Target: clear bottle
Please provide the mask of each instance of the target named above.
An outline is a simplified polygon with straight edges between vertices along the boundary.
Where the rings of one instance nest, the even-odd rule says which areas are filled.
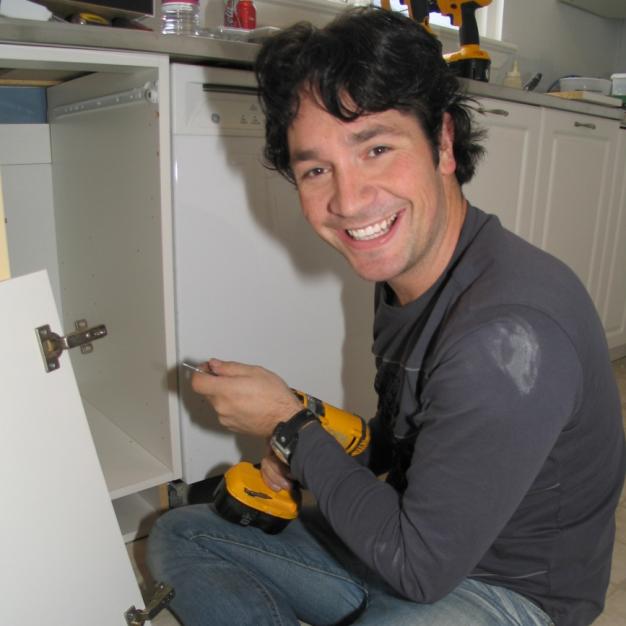
[[[521,89],[522,87],[522,81],[517,59],[516,59],[513,66],[512,70],[507,73],[503,82],[504,86]]]
[[[224,26],[228,28],[232,28],[236,27],[236,13],[235,15],[236,0],[225,0],[224,7]]]
[[[162,0],[161,7],[161,33],[166,34],[189,35],[199,35],[200,23],[199,0]]]

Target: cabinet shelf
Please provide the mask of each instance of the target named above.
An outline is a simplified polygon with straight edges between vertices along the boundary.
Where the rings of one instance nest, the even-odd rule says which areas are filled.
[[[83,403],[100,462],[111,498],[114,500],[172,480],[174,476],[170,469],[148,452],[136,441],[125,433],[97,409],[83,399]]]

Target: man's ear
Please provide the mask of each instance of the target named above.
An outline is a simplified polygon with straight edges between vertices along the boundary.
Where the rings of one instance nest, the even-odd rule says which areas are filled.
[[[442,174],[453,175],[456,169],[456,162],[453,149],[454,143],[454,122],[451,115],[446,111],[443,116],[439,145],[439,169]]]

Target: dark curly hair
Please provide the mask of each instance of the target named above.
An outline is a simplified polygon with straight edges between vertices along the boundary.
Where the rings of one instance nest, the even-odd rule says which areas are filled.
[[[430,142],[437,165],[439,140],[444,112],[449,112],[454,122],[454,154],[456,161],[456,178],[461,185],[471,180],[483,149],[479,143],[483,132],[473,128],[469,104],[471,99],[464,95],[458,81],[443,59],[440,42],[418,23],[399,14],[372,8],[347,10],[323,29],[319,29],[306,22],[300,22],[267,40],[262,47],[257,58],[255,70],[260,90],[261,105],[266,117],[266,142],[264,154],[267,165],[294,182],[289,156],[287,132],[298,111],[300,93],[305,89],[310,89],[329,113],[344,121],[353,120],[363,114],[395,109],[414,114]]]

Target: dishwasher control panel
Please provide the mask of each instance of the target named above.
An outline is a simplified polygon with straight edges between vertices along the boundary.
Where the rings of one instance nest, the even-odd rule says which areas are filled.
[[[220,127],[221,131],[236,130],[243,130],[247,134],[250,130],[259,129],[263,130],[264,119],[263,115],[257,102],[245,102],[240,95],[233,98],[216,99],[215,94],[212,94],[206,105],[210,111],[211,122]]]
[[[171,97],[172,131],[173,135],[222,135],[248,137],[264,137],[264,116],[259,105],[256,79],[253,72],[249,70],[180,64],[171,64],[171,82],[170,89]]]
[[[252,88],[244,88],[232,86],[222,86],[217,90],[202,83],[190,82],[185,85],[186,96],[183,107],[174,112],[173,134],[252,136],[264,137],[264,116],[261,110],[256,91]]]

